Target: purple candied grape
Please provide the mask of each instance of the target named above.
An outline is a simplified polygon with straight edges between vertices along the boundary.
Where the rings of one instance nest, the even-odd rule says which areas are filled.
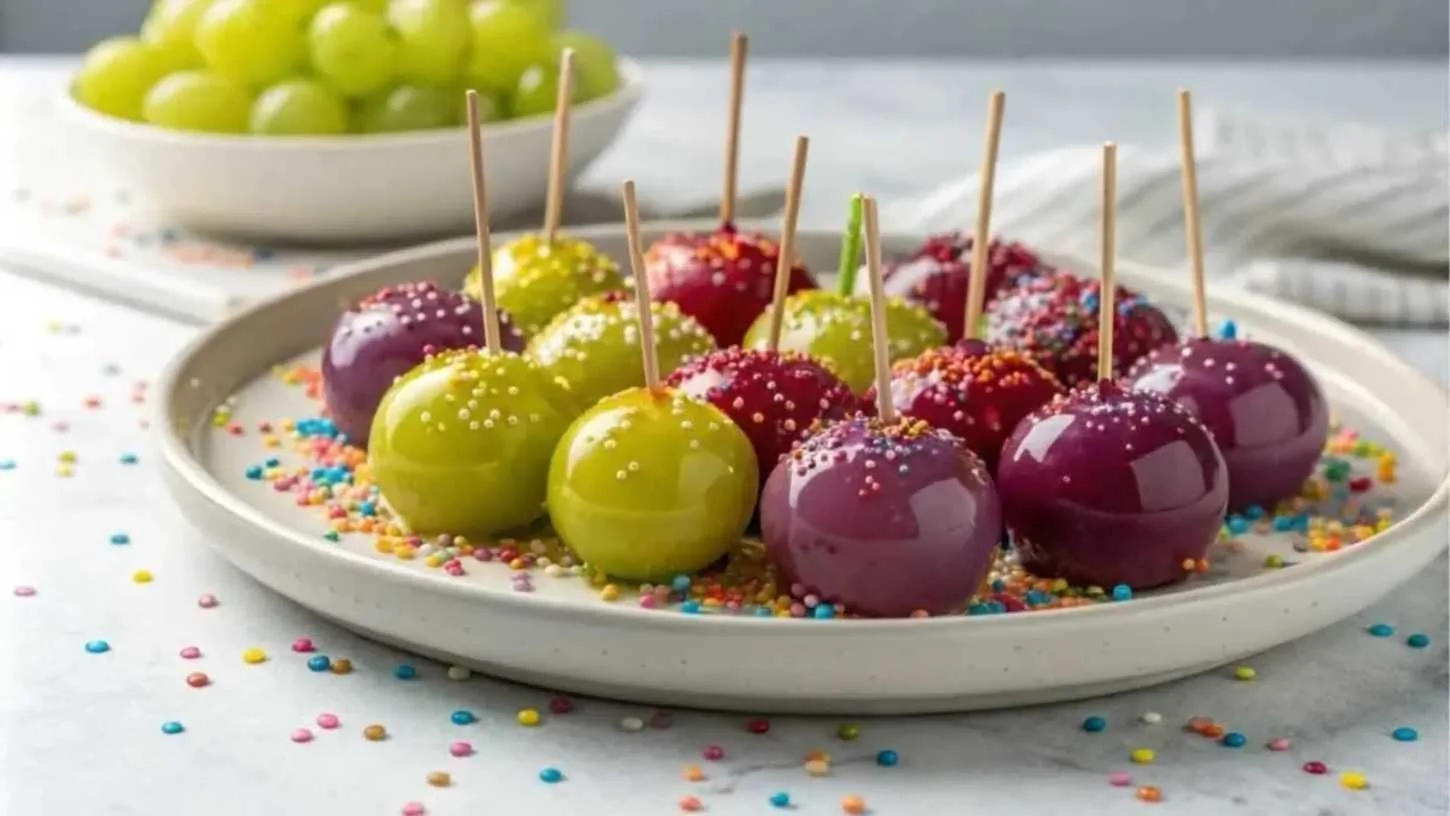
[[[445,350],[483,345],[482,310],[478,303],[457,292],[442,289],[432,282],[416,282],[382,288],[341,314],[324,351],[322,370],[325,400],[335,424],[353,446],[366,446],[374,413],[380,401],[395,379],[420,364],[427,355]],[[509,351],[522,351],[526,342],[501,311],[499,315],[502,346]]]
[[[996,488],[981,461],[949,434],[905,417],[889,422],[858,415],[817,432],[780,461],[767,481],[761,501],[762,537],[771,558],[787,578],[858,615],[901,618],[919,610],[939,615],[962,607],[986,575],[1001,534],[1001,510]]]
[[[1164,394],[1197,415],[1214,437],[1226,462],[1229,481],[1229,510],[1238,511],[1256,505],[1267,508],[1298,494],[1316,466],[1328,436],[1329,418],[1328,405],[1315,379],[1296,359],[1278,348],[1248,340],[1197,338],[1153,351],[1130,370],[1124,382],[1128,387]]]
[[[1124,584],[1136,590],[1160,586],[1186,578],[1185,562],[1201,562],[1224,521],[1228,492],[1228,478],[1224,459],[1208,430],[1187,410],[1162,394],[1131,390],[1107,381],[1077,388],[1024,419],[1004,445],[997,474],[1004,515],[1023,566],[1038,576],[1063,578],[1075,584],[1108,587]]]

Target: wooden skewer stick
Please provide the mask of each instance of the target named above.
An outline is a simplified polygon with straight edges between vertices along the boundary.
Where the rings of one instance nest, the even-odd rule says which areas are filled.
[[[480,277],[480,298],[482,305],[485,348],[489,354],[499,354],[502,350],[491,260],[491,245],[481,128],[480,124],[478,95],[476,91],[468,90],[466,96],[466,103],[473,188],[476,236]]]
[[[778,350],[782,330],[785,301],[787,297],[792,268],[802,189],[809,148],[809,138],[803,135],[797,137],[789,182],[787,187],[785,210],[774,282],[774,290],[770,316],[769,333],[769,350]]]
[[[574,50],[566,47],[561,53],[559,81],[554,117],[545,219],[545,239],[551,244],[556,240],[561,220],[568,165],[568,149],[571,121],[571,111],[574,77],[573,64]]]
[[[660,390],[660,381],[648,279],[646,272],[639,226],[640,221],[633,180],[626,180],[622,187],[630,258],[635,284],[635,295],[638,325],[646,385],[652,391]]]
[[[736,204],[739,148],[739,136],[744,89],[744,75],[748,46],[748,38],[743,32],[734,32],[731,44],[731,76],[723,188],[719,211],[720,219],[723,225],[734,221]]]
[[[862,201],[864,212],[867,270],[870,289],[870,306],[872,322],[872,339],[875,364],[876,396],[878,416],[887,423],[896,419],[890,385],[891,374],[890,365],[889,337],[887,332],[886,307],[882,269],[882,251],[879,230],[877,206],[873,197],[865,196]]]
[[[977,339],[980,320],[984,304],[990,243],[990,219],[998,151],[1006,97],[1002,91],[996,91],[990,96],[985,137],[985,146],[980,173],[981,181],[976,226],[973,238],[973,249],[962,336],[966,339]]]
[[[1178,112],[1181,148],[1182,174],[1182,189],[1187,247],[1192,278],[1194,330],[1199,337],[1206,337],[1208,333],[1201,223],[1198,210],[1198,193],[1195,150],[1192,124],[1191,95],[1188,90],[1180,90],[1178,94]]]
[[[1101,289],[1099,299],[1099,317],[1098,380],[1111,380],[1114,376],[1114,363],[1113,359],[1115,312],[1115,276],[1114,272],[1115,250],[1116,162],[1116,144],[1110,142],[1103,144],[1102,155],[1101,222],[1101,254],[1100,263]]]

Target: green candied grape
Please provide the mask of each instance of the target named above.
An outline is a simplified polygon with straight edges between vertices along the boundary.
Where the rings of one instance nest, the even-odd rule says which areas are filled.
[[[701,570],[716,561],[738,542],[755,509],[759,468],[747,436],[716,407],[670,390],[631,389],[608,398],[577,419],[567,430],[553,454],[548,476],[548,508],[553,525],[561,540],[588,565],[624,580],[659,582]]]
[[[874,383],[874,360],[869,300],[823,290],[811,290],[792,295],[786,300],[779,347],[781,351],[795,351],[809,355],[825,363],[855,392],[863,392]],[[946,330],[924,310],[896,298],[887,300],[886,319],[891,361],[914,357],[928,349],[946,344]],[[767,310],[749,329],[743,342],[743,347],[762,349],[768,347],[769,315]]]
[[[552,375],[567,382],[581,404],[589,406],[620,391],[645,385],[637,320],[638,310],[633,298],[594,297],[585,299],[559,315],[541,332],[532,337],[525,353]],[[716,345],[708,331],[692,317],[683,313],[675,303],[652,303],[657,361],[661,372],[669,373],[691,358],[712,351]]]
[[[143,118],[150,124],[177,130],[220,133],[243,133],[247,130],[250,111],[253,101],[251,95],[243,85],[217,73],[205,71],[181,71],[167,76],[151,88],[144,99]]]
[[[141,120],[144,98],[149,89],[160,79],[164,71],[164,62],[150,47],[131,37],[115,37],[98,42],[85,55],[72,87],[72,92],[77,101],[89,108],[111,116],[137,121]]]
[[[573,306],[584,297],[622,290],[625,285],[617,264],[589,243],[581,240],[559,236],[551,245],[543,235],[527,235],[496,249],[492,259],[496,304],[508,313],[516,326],[527,336],[531,337],[543,330],[555,316]],[[481,296],[479,270],[476,264],[466,278],[464,291],[476,299]]]
[[[355,107],[352,131],[364,133],[378,133],[411,131],[454,127],[458,124],[456,99],[451,92],[433,87],[414,85],[400,85],[363,100]]]
[[[369,436],[368,467],[385,500],[411,532],[425,535],[442,533],[487,536],[523,527],[542,516],[550,457],[574,414],[566,388],[548,377],[533,361],[511,353],[491,355],[466,348],[435,355],[399,379],[381,399]]]
[[[505,109],[509,118],[552,115],[556,107],[560,77],[557,65],[539,64],[530,67],[524,71],[514,92],[506,98]],[[576,80],[571,93],[571,102],[577,105],[582,99],[577,68],[574,72]]]
[[[613,49],[601,39],[579,30],[566,30],[554,36],[553,43],[556,54],[566,48],[571,48],[575,51],[574,62],[576,73],[576,101],[586,101],[612,95],[621,85],[616,54]],[[557,55],[553,63],[558,62]]]

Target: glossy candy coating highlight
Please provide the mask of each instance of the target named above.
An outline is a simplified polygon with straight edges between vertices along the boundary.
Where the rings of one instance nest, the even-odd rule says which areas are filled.
[[[1129,390],[1110,381],[1078,388],[1024,419],[1004,445],[997,473],[1006,522],[1024,567],[1038,576],[1063,578],[1074,584],[1107,588],[1122,584],[1136,590],[1165,585],[1186,577],[1185,562],[1202,560],[1223,523],[1228,496],[1228,477],[1224,460],[1207,429],[1186,409],[1161,394]]]
[[[998,494],[983,463],[946,431],[932,429],[920,421],[902,417],[891,423],[858,416],[830,426],[811,437],[778,464],[768,480],[761,501],[762,536],[771,559],[792,582],[799,583],[828,602],[843,604],[848,612],[881,617],[904,617],[920,610],[939,615],[963,607],[988,570],[1001,535],[1001,512]]]
[[[528,355],[553,376],[566,380],[581,406],[586,407],[621,391],[645,385],[639,336],[637,307],[633,297],[607,296],[587,298],[554,318],[528,345]],[[658,365],[666,371],[716,348],[712,338],[694,319],[684,314],[672,303],[655,303],[650,306],[654,324]]]
[[[960,231],[931,237],[913,253],[888,265],[884,271],[884,290],[887,295],[921,307],[946,328],[949,342],[955,343],[964,336],[963,324],[974,242],[973,237]],[[1053,274],[1040,258],[1023,244],[993,239],[988,250],[988,275],[985,291],[985,303],[989,307],[999,294],[1027,278]],[[865,274],[858,274],[856,284],[858,292],[865,293],[870,282]]]
[[[1049,277],[1030,278],[999,297],[988,312],[986,340],[1029,353],[1070,388],[1094,382],[1097,377],[1098,317],[1101,287],[1099,281],[1082,279],[1068,273]],[[1114,372],[1121,374],[1146,353],[1177,341],[1179,337],[1167,317],[1135,292],[1120,286],[1116,288],[1114,324]]]
[[[748,438],[718,408],[670,390],[632,389],[605,399],[572,423],[555,450],[548,475],[548,506],[555,529],[562,541],[593,568],[622,579],[657,582],[701,570],[722,557],[739,539],[754,511],[759,473]]]
[[[552,319],[586,297],[624,289],[625,283],[615,262],[586,241],[559,236],[551,245],[543,235],[527,235],[496,248],[492,260],[497,305],[509,313],[520,330],[531,337],[541,332]],[[474,298],[480,297],[479,269],[476,264],[467,277],[464,290]]]
[[[543,515],[549,460],[572,415],[572,402],[564,387],[552,380],[533,362],[510,352],[491,355],[470,349],[447,351],[431,357],[397,381],[380,402],[369,439],[368,466],[384,498],[411,531],[422,535],[442,533],[489,536],[525,526]]]
[[[1025,354],[1011,349],[995,349],[977,341],[967,341],[973,350],[949,347],[928,350],[914,359],[900,361],[894,364],[891,383],[892,402],[898,412],[954,434],[987,465],[989,472],[995,472],[1003,443],[1022,419],[1065,391],[1056,378]],[[875,399],[874,387],[864,397],[869,402]]]
[[[772,302],[779,247],[774,241],[759,235],[738,232],[733,225],[727,224],[711,234],[671,234],[652,245],[646,255],[646,268],[649,278],[651,297],[656,301],[677,303],[682,311],[696,318],[710,333],[721,347],[741,344],[746,331]],[[791,293],[815,288],[815,283],[804,266],[797,260],[791,271],[788,289]]]
[[[786,300],[779,346],[781,350],[803,353],[823,362],[855,392],[863,392],[872,384],[874,372],[870,304],[867,298],[850,297],[826,290],[810,290],[793,295]],[[946,330],[923,310],[897,299],[889,299],[885,305],[890,358],[894,360],[914,357],[926,350],[944,344]],[[761,349],[768,347],[769,315],[764,313],[747,332],[742,346]]]
[[[1146,356],[1128,373],[1125,382],[1130,387],[1164,394],[1195,414],[1211,432],[1221,451],[1228,470],[1230,510],[1237,511],[1256,505],[1267,508],[1297,495],[1315,468],[1327,439],[1329,424],[1328,405],[1315,379],[1295,358],[1278,348],[1249,340],[1195,338],[1176,345],[1163,347]]]
[[[729,348],[699,357],[678,368],[668,379],[668,384],[686,395],[709,402],[732,419],[750,440],[760,467],[762,484],[781,457],[789,453],[793,445],[804,439],[818,420],[835,421],[855,411],[857,400],[851,390],[823,365],[801,353]]]
[[[483,344],[481,306],[461,294],[440,288],[432,282],[414,282],[383,288],[341,314],[324,350],[322,369],[325,398],[335,424],[355,445],[366,445],[377,404],[397,379],[423,362],[429,354]],[[499,313],[503,349],[518,352],[524,348],[524,337],[513,327],[506,314]]]

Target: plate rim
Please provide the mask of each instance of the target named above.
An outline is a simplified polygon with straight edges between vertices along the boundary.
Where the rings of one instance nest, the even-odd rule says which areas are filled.
[[[266,535],[306,548],[312,556],[333,560],[338,566],[380,573],[379,578],[401,580],[413,588],[517,612],[649,628],[703,627],[732,633],[797,632],[811,626],[810,633],[838,637],[900,633],[946,633],[950,627],[974,626],[972,631],[995,634],[1024,626],[1041,627],[1083,624],[1101,624],[1171,608],[1212,605],[1229,596],[1275,594],[1326,575],[1358,568],[1442,517],[1450,497],[1450,468],[1441,472],[1429,496],[1389,529],[1321,560],[1171,594],[1136,598],[1130,603],[1108,603],[1061,609],[1039,610],[1030,615],[954,615],[917,619],[838,619],[823,627],[815,620],[726,615],[663,615],[632,606],[519,594],[447,579],[398,563],[342,549],[285,526],[231,492],[211,475],[188,441],[197,429],[189,417],[175,416],[171,408],[186,385],[180,379],[189,362],[233,326],[291,300],[384,267],[467,251],[475,245],[473,237],[458,237],[397,250],[338,267],[325,277],[249,305],[193,337],[170,359],[158,380],[161,399],[155,424],[174,499],[180,499],[175,488],[182,484],[197,498]],[[1209,292],[1209,306],[1253,313],[1262,324],[1279,318],[1316,333],[1335,334],[1380,358],[1377,362],[1416,390],[1437,395],[1444,416],[1450,418],[1446,392],[1366,333],[1330,316],[1273,298],[1221,286]],[[1186,297],[1191,289],[1183,275],[1165,275],[1157,268],[1120,258],[1115,269],[1132,277],[1155,276],[1154,286],[1173,290],[1176,299]],[[671,232],[715,228],[715,219],[653,221],[642,224],[646,230]],[[624,225],[611,223],[571,229],[571,237],[587,240],[621,234]],[[888,241],[919,242],[924,233],[888,230],[882,237]],[[1069,255],[1047,252],[1049,257],[1073,262],[1066,268],[1090,271],[1095,265]],[[773,232],[775,224],[762,220],[741,221],[738,227]],[[528,232],[496,233],[496,245]],[[801,233],[836,234],[834,230],[802,228]]]

